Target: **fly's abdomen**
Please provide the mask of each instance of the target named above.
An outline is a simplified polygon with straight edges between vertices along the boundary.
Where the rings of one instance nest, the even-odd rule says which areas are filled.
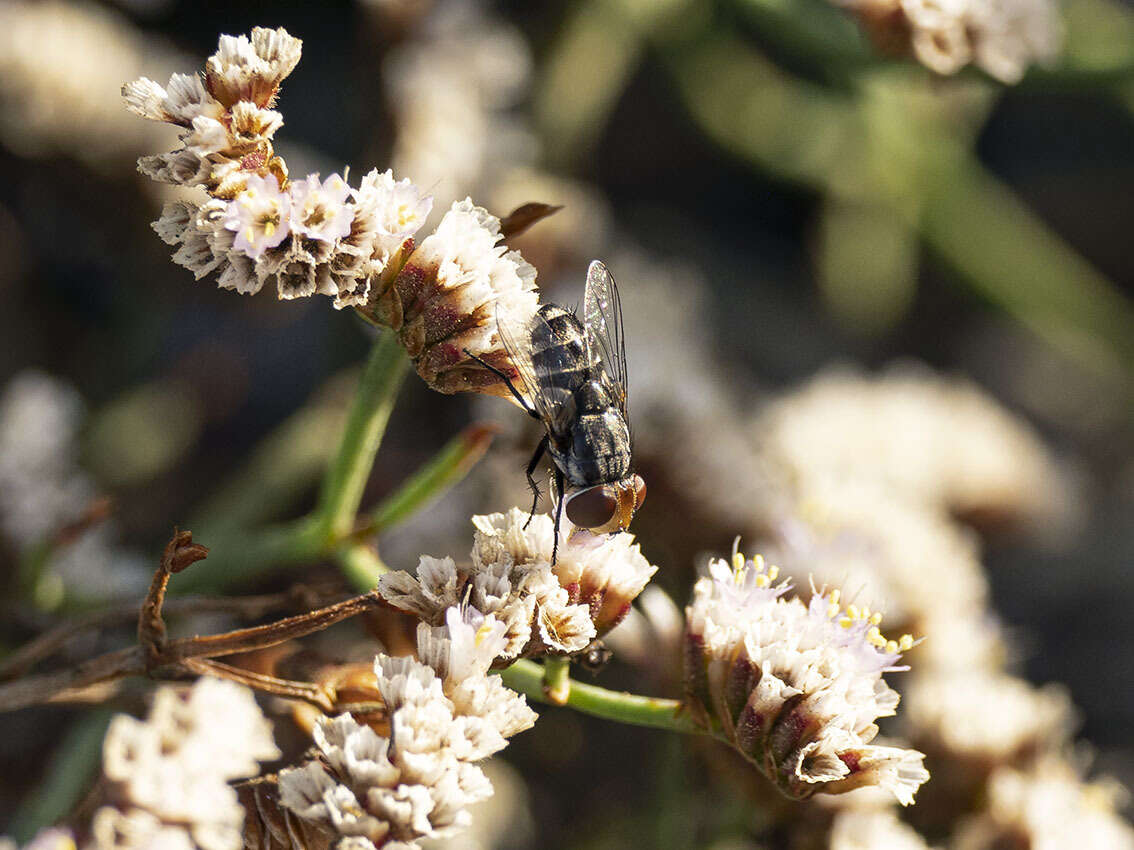
[[[531,360],[542,381],[551,386],[572,392],[587,380],[589,364],[582,325],[572,313],[555,304],[547,304],[540,309],[539,314],[547,323],[535,323],[531,339]]]

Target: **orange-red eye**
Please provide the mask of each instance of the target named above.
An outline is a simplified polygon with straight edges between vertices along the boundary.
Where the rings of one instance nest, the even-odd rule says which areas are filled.
[[[617,492],[609,485],[598,485],[579,492],[570,496],[565,506],[567,517],[577,527],[592,529],[602,527],[612,520],[618,508]]]

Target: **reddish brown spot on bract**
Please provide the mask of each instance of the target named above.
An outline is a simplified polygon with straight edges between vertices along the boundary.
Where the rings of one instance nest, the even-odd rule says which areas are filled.
[[[853,773],[860,771],[860,757],[858,753],[851,751],[840,753],[838,756],[849,769]]]

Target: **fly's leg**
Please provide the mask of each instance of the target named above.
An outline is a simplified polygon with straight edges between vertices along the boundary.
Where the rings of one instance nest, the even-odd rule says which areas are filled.
[[[554,472],[554,484],[556,492],[556,509],[554,521],[553,540],[553,550],[551,562],[552,568],[556,564],[560,525],[562,515],[564,499],[564,484],[565,480],[562,471],[556,466]]]
[[[518,402],[524,411],[530,416],[537,419],[540,418],[538,413],[516,388],[509,376],[499,369],[478,356],[473,354],[467,348],[463,350],[465,354],[493,373],[503,381],[507,388]]]
[[[526,469],[526,476],[528,484],[533,494],[533,505],[528,519],[523,528],[526,530],[533,518],[537,508],[540,496],[540,491],[537,483],[533,475],[548,446],[548,437],[546,433],[539,443]]]

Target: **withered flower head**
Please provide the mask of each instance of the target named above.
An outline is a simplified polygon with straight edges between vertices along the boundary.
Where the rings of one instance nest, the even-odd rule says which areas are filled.
[[[630,534],[595,535],[583,530],[569,530],[560,546],[557,564],[551,567],[553,524],[549,515],[537,515],[528,524],[528,514],[516,507],[507,513],[473,517],[475,531],[471,566],[458,566],[451,558],[439,559],[423,556],[416,577],[402,571],[388,573],[379,580],[379,593],[393,605],[430,623],[439,624],[447,609],[466,600],[479,611],[492,614],[505,625],[506,640],[499,654],[500,662],[544,654],[572,654],[583,651],[596,636],[602,636],[625,617],[634,598],[643,590],[656,569],[645,560]]]
[[[702,725],[718,732],[790,797],[805,798],[817,792],[838,793],[873,784],[890,791],[904,806],[912,803],[916,790],[928,777],[921,752],[870,744],[878,732],[875,719],[894,714],[900,697],[881,678],[914,643],[909,636],[887,641],[879,631],[880,616],[854,606],[840,607],[838,591],[815,591],[808,605],[797,598],[783,598],[789,586],[775,583],[779,570],[735,553],[732,565],[720,559],[709,564],[709,575],[698,580],[686,617],[685,655],[687,705]]]
[[[493,786],[475,763],[506,747],[506,738],[532,726],[536,717],[523,698],[503,686],[499,678],[486,673],[503,639],[502,623],[469,608],[446,611],[445,625],[437,629],[421,623],[418,633],[418,660],[379,655],[375,662],[377,685],[389,715],[389,735],[384,737],[347,714],[319,721],[314,733],[319,758],[300,767],[280,772],[280,803],[299,817],[329,827],[349,847],[364,850],[417,847],[417,839],[449,836],[469,824],[471,817],[466,807],[491,795]]]

